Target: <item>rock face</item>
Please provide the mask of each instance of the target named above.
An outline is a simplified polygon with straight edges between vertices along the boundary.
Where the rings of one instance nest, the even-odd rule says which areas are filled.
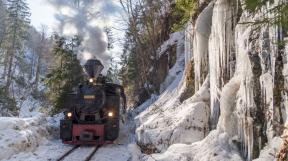
[[[239,154],[245,160],[249,161],[260,156],[267,156],[260,151],[267,145],[272,145],[273,140],[283,133],[283,126],[288,124],[287,114],[288,112],[288,45],[279,45],[278,41],[288,40],[284,36],[283,30],[278,26],[268,25],[254,26],[246,23],[261,19],[261,13],[253,15],[244,11],[244,10],[237,0],[217,0],[210,3],[199,15],[194,24],[189,23],[185,30],[184,56],[186,65],[193,61],[193,75],[195,94],[183,102],[178,99],[185,90],[186,81],[176,76],[172,84],[173,88],[165,88],[164,92],[160,95],[158,100],[137,117],[139,126],[136,132],[138,141],[141,145],[148,145],[160,151],[165,151],[169,145],[177,143],[192,143],[190,148],[197,147],[201,147],[203,141],[194,143],[193,142],[200,140],[207,136],[210,140],[212,137],[208,135],[209,131],[215,129],[213,133],[219,136],[224,135],[232,142],[231,146],[237,146]],[[194,130],[186,128],[188,126],[197,124],[197,128],[205,129],[201,136]],[[260,12],[265,12],[268,8],[279,2],[275,0],[274,4],[267,4]],[[158,120],[174,120],[168,124],[160,125]],[[189,119],[188,124],[182,123],[180,117]],[[188,160],[197,160],[194,154],[189,155]],[[158,141],[165,138],[165,142]],[[161,158],[161,156],[155,155],[155,157]],[[204,141],[205,145],[210,143]],[[187,70],[187,67],[182,69]]]
[[[183,45],[183,41],[177,41],[178,50],[176,50],[177,59],[175,65],[170,69],[168,74],[161,86],[162,93],[159,97],[158,100],[153,103],[143,112],[136,117],[136,123],[138,127],[136,130],[136,137],[140,146],[144,149],[150,149],[148,151],[161,152],[167,149],[171,144],[178,143],[192,143],[200,140],[207,136],[209,119],[209,83],[208,78],[194,96],[182,102],[180,100],[185,88],[185,78],[183,74],[185,62],[184,51],[181,47]],[[173,38],[173,34],[168,42]],[[150,100],[146,101],[150,103]]]
[[[251,160],[258,157],[261,150],[268,141],[269,141],[275,136],[281,135],[283,131],[277,129],[282,126],[285,121],[281,113],[288,109],[283,103],[282,94],[284,91],[284,78],[282,73],[283,69],[283,58],[284,53],[282,48],[277,45],[277,41],[281,41],[282,37],[277,33],[281,33],[280,28],[271,26],[269,27],[265,25],[258,27],[243,25],[243,23],[257,19],[257,15],[254,17],[244,12],[241,17],[235,28],[234,34],[236,54],[236,64],[235,73],[228,83],[222,88],[217,88],[221,92],[220,103],[220,109],[221,113],[219,119],[218,128],[228,133],[231,137],[236,136],[241,144],[241,152],[243,157],[247,160]],[[228,89],[232,80],[236,80],[238,83],[234,85],[235,93],[233,95],[235,96],[232,102],[228,103],[226,98],[232,95],[228,92],[234,89]],[[227,56],[225,60],[229,59]]]

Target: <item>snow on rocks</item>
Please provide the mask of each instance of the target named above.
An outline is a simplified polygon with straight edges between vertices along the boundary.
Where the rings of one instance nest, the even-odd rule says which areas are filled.
[[[260,151],[260,155],[259,158],[252,160],[255,161],[270,161],[275,160],[275,157],[277,153],[278,153],[280,148],[283,141],[284,140],[279,137],[275,137]]]
[[[45,124],[46,124],[46,120],[44,116],[41,115],[33,118],[16,118],[4,117],[0,117],[0,160],[3,159],[7,159],[13,155],[23,151],[31,151],[36,149],[39,145],[48,135]]]
[[[20,108],[19,116],[22,117],[32,117],[40,114],[40,112],[38,111],[41,106],[41,105],[40,101],[36,100],[31,96],[29,95],[28,97],[24,99],[24,96],[22,99],[24,100],[22,100],[19,98],[17,98],[17,100],[21,100],[22,101],[17,101]],[[25,94],[19,94],[21,95],[25,95]],[[27,95],[29,94],[26,94],[26,96]]]
[[[190,144],[175,144],[171,146],[163,153],[157,154],[147,155],[141,160],[146,161],[242,161],[242,159],[237,149],[233,143],[232,142],[227,133],[219,133],[218,131],[214,130],[215,131],[211,131],[209,135],[204,139],[202,141]]]
[[[223,87],[222,91],[220,101],[221,112],[217,129],[218,128],[222,131],[226,132],[232,137],[235,135],[237,135],[237,123],[236,116],[234,116],[235,106],[236,105],[235,102],[238,90],[239,90],[241,79],[238,77],[234,77]]]
[[[165,79],[172,83],[165,82],[161,85],[165,85],[169,84],[162,93],[158,98],[158,100],[153,103],[135,118],[136,126],[138,127],[136,130],[136,137],[137,141],[140,146],[160,152],[166,150],[169,145],[176,143],[191,143],[203,139],[207,134],[208,129],[209,107],[208,103],[209,97],[209,83],[207,79],[197,94],[181,104],[180,99],[185,87],[183,74],[184,66],[178,64],[184,63],[184,58],[183,54],[176,54],[178,55],[176,63],[173,68],[171,68],[167,77]],[[175,72],[175,69],[179,70],[181,72]],[[170,78],[172,74],[174,77]]]
[[[180,46],[181,47],[183,44],[179,42],[179,41],[183,42],[184,40],[184,36],[183,31],[178,31],[180,32],[176,32],[171,34],[169,39],[163,43],[159,49],[158,50],[158,56],[159,58],[162,54],[166,53],[165,52],[168,48],[170,46],[177,44],[177,46],[178,50]]]
[[[184,58],[184,54],[178,55],[177,54],[177,59],[175,64],[169,71],[163,83],[161,83],[160,88],[160,93],[164,92],[164,90],[170,86],[170,88],[172,83],[173,84],[175,85],[172,85],[172,88],[178,85],[181,79],[182,79],[184,67],[185,67]],[[178,80],[178,82],[173,81],[175,80]]]

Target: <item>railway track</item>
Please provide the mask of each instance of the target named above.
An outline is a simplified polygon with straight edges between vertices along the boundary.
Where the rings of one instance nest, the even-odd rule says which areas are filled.
[[[65,161],[66,159],[68,160],[72,160],[68,158],[73,156],[72,155],[77,151],[78,148],[79,150],[80,146],[76,146],[74,147],[68,151],[63,154],[62,156],[55,160],[58,161]],[[82,155],[84,156],[80,158],[84,158],[80,160],[85,161],[90,161],[95,154],[98,149],[101,146],[97,145],[99,146],[92,147],[90,147],[94,149],[90,152],[87,152],[89,153],[85,155],[85,154],[81,153],[78,155]],[[75,155],[77,155],[76,153]]]

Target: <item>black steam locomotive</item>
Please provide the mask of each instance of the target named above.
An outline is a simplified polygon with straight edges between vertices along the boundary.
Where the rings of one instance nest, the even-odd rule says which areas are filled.
[[[64,112],[65,118],[60,121],[60,137],[65,144],[91,144],[95,145],[102,144],[111,143],[118,137],[119,133],[119,129],[120,107],[126,107],[126,100],[123,88],[122,86],[116,84],[110,83],[106,81],[106,77],[100,74],[104,67],[99,60],[93,59],[89,59],[86,63],[84,67],[89,80],[84,84],[79,86],[75,92],[70,94],[66,103],[67,105],[67,111]]]

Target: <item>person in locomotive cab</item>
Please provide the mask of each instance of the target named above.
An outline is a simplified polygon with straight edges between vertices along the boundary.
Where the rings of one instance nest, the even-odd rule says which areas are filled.
[[[74,105],[69,108],[65,114],[66,118],[60,121],[60,136],[63,142],[67,144],[104,144],[113,142],[117,138],[119,134],[119,130],[120,108],[124,108],[123,111],[125,111],[126,105],[126,99],[123,87],[117,84],[109,83],[106,81],[106,77],[100,74],[104,67],[100,61],[96,59],[89,59],[84,66],[88,79],[87,83],[79,86],[78,90],[73,98]]]

